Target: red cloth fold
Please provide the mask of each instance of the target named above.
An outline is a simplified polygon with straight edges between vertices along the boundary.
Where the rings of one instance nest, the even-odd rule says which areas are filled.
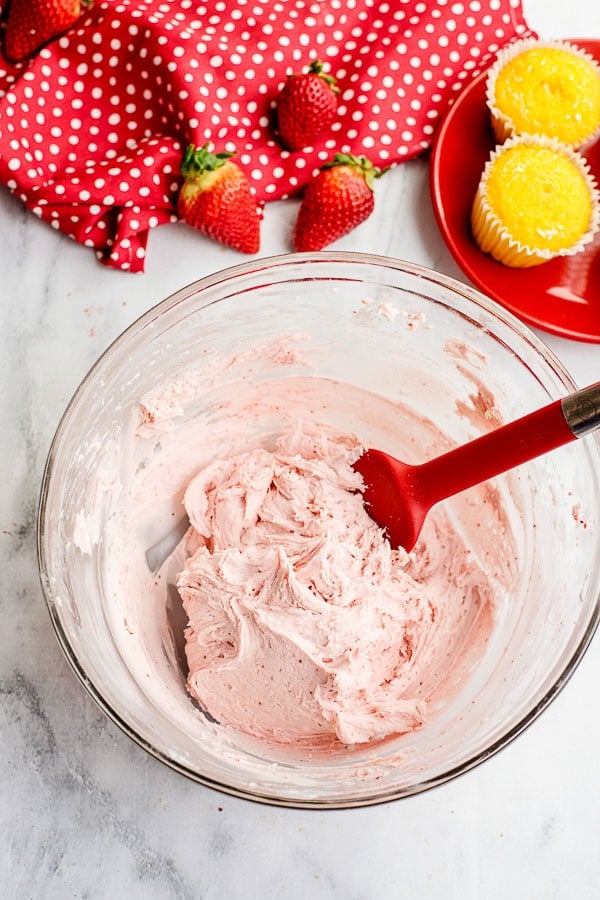
[[[383,167],[406,160],[428,149],[437,124],[466,80],[486,67],[499,48],[512,40],[532,33],[524,20],[520,0],[474,0],[470,2],[394,0],[208,0],[97,0],[70,31],[50,43],[25,63],[10,65],[0,56],[0,178],[33,212],[77,241],[94,248],[105,264],[132,271],[143,271],[148,229],[175,219],[181,154],[186,144],[212,142],[217,150],[232,150],[254,187],[258,204],[300,192],[321,164],[338,152],[354,152]],[[312,148],[299,152],[284,151],[272,130],[274,101],[288,71],[298,71],[314,57],[325,61],[340,90],[337,120]]]

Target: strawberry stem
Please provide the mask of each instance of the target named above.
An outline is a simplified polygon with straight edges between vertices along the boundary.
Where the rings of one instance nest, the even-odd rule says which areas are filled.
[[[335,93],[339,93],[339,89],[336,85],[336,79],[332,76],[324,72],[324,66],[323,62],[317,59],[310,64],[308,70],[309,74],[315,74],[322,78]]]
[[[207,171],[213,171],[224,165],[235,153],[224,151],[215,153],[210,150],[210,143],[207,143],[200,148],[196,148],[194,144],[189,144],[184,153],[180,167],[181,173],[186,179],[196,177]]]
[[[366,157],[343,153],[337,153],[332,159],[319,168],[322,170],[344,165],[354,168],[361,174],[369,188],[373,191],[374,185],[374,180],[382,176],[390,168],[388,167],[381,169],[377,167]]]

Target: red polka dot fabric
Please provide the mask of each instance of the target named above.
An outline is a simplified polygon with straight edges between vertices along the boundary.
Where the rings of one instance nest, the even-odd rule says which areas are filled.
[[[37,216],[95,251],[104,263],[128,271],[143,271],[149,228],[175,220],[181,154],[188,142],[214,144],[216,150],[232,151],[251,181],[258,204],[299,193],[322,164],[339,151],[365,155],[382,167],[409,159],[428,148],[437,124],[465,81],[488,64],[498,49],[517,37],[530,35],[518,0],[422,0],[204,0],[97,0],[72,29],[46,46],[24,63],[9,64],[0,55],[0,178]],[[340,87],[337,119],[312,148],[290,153],[279,145],[273,131],[274,100],[289,71],[299,71],[312,59],[321,59]]]

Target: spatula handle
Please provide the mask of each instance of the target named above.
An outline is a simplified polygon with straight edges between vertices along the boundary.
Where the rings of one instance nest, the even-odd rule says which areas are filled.
[[[573,393],[562,400],[561,404],[564,417],[569,428],[576,437],[582,437],[600,427],[600,382]]]
[[[490,432],[441,456],[416,467],[416,483],[423,498],[430,505],[557,448],[600,427],[600,382],[554,402]]]

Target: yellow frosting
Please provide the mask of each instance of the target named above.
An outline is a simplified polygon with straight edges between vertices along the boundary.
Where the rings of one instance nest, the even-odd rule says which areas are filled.
[[[589,228],[592,212],[592,205],[589,186],[578,168],[566,157],[552,149],[543,146],[519,144],[508,149],[496,159],[488,174],[485,190],[488,207],[506,227],[511,237],[532,249],[556,251],[567,248],[576,243]]]
[[[575,145],[591,137],[600,124],[600,76],[597,70],[588,60],[574,52],[558,47],[534,47],[519,54],[503,66],[498,74],[495,85],[495,105],[502,115],[508,117],[516,133],[535,133],[557,138],[563,143]]]

